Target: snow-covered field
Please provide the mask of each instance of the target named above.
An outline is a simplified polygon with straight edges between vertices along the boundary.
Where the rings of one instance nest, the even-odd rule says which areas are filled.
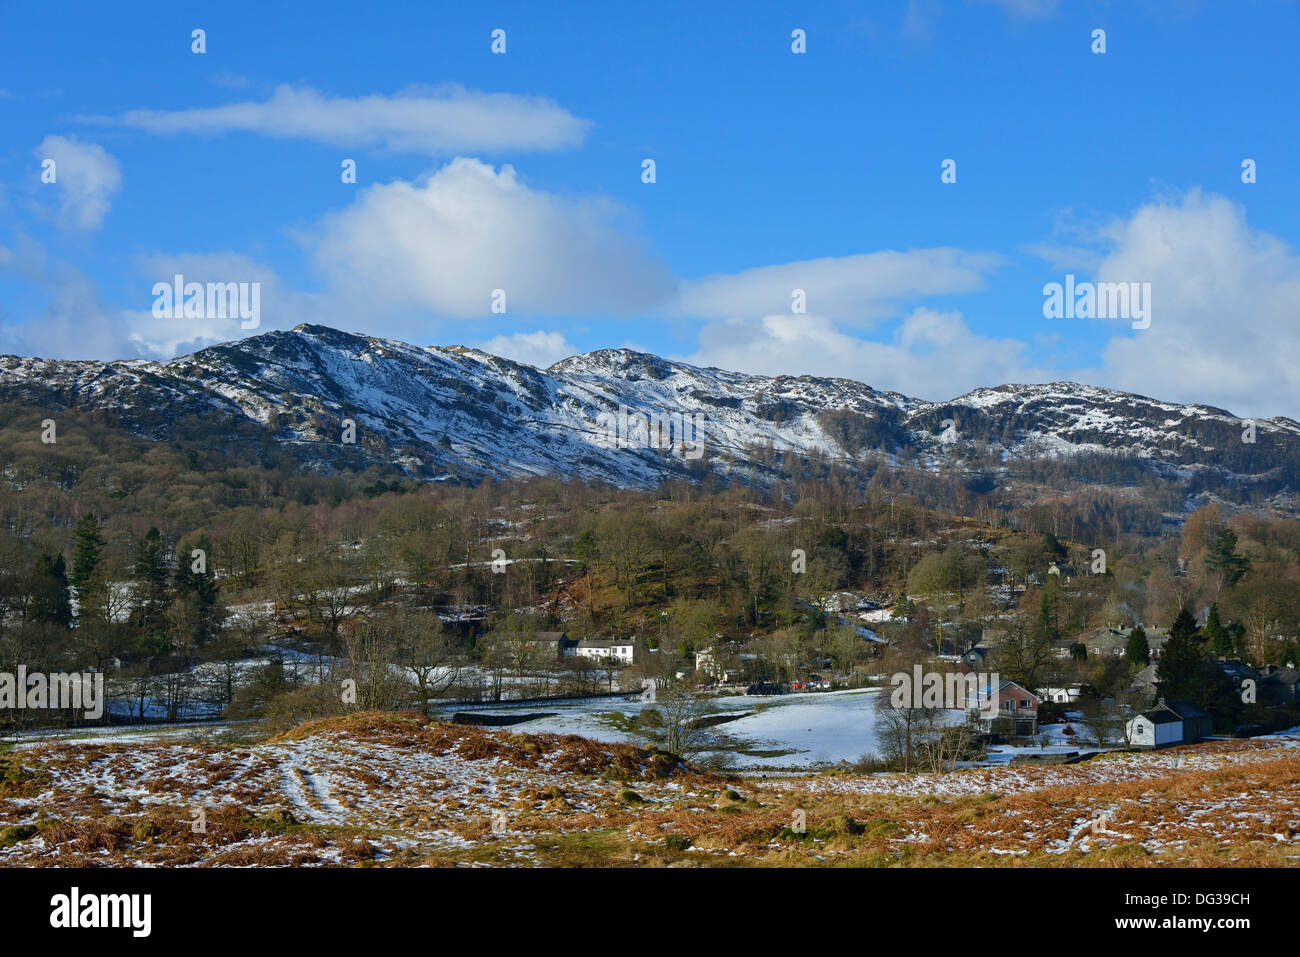
[[[876,689],[853,690],[760,697],[732,695],[710,699],[713,714],[735,713],[743,716],[708,729],[716,745],[694,758],[739,771],[808,770],[854,762],[868,754],[878,754],[875,705],[881,692]],[[635,721],[642,710],[654,704],[633,700],[604,699],[588,702],[540,703],[528,709],[548,716],[507,726],[511,733],[575,735],[605,743],[647,746],[655,742]],[[108,726],[76,729],[19,731],[0,737],[0,741],[22,748],[48,741],[70,740],[85,744],[143,743],[165,741],[219,740],[249,728],[254,722],[193,722],[173,725]],[[991,745],[986,765],[1008,764],[1015,755],[1090,753],[1099,749],[1087,743],[1087,731],[1076,725],[1074,738],[1063,735],[1064,725],[1049,725],[1040,731],[1049,738],[1049,745]],[[476,709],[475,714],[519,715],[519,708],[488,709]],[[964,719],[962,711],[948,713],[954,724]],[[458,709],[449,706],[446,716]]]
[[[724,695],[708,699],[708,709],[714,715],[736,714],[741,716],[707,729],[710,746],[693,760],[738,771],[807,770],[854,763],[865,756],[880,756],[876,706],[881,691],[875,688],[767,696]],[[508,726],[513,733],[576,735],[595,741],[646,747],[656,742],[637,718],[653,702],[607,698],[588,701],[539,702],[526,710],[547,715]],[[210,738],[218,741],[233,725],[224,722],[20,732],[0,739],[23,747],[44,740],[73,739],[88,743],[134,742]],[[1047,736],[1049,745],[992,746],[985,764],[1007,764],[1016,754],[1049,754],[1076,751],[1088,753],[1098,749],[1088,741],[1088,731],[1080,724],[1073,725],[1074,737],[1064,735],[1065,725],[1044,726],[1038,737]],[[320,666],[315,659],[285,655],[286,665],[306,670]],[[476,715],[521,715],[520,708],[475,708]],[[950,711],[947,718],[953,723],[964,721],[964,712]],[[447,718],[458,709],[450,705],[439,712]]]
[[[154,724],[118,725],[61,729],[43,729],[14,731],[0,737],[0,742],[12,745],[16,749],[28,748],[51,742],[74,742],[80,744],[139,744],[172,741],[218,741],[255,725],[254,721],[234,722],[185,722],[173,724]]]
[[[880,691],[874,688],[829,692],[798,693],[776,696],[729,695],[711,699],[710,708],[714,713],[755,712],[710,728],[709,734],[718,745],[698,757],[726,759],[730,768],[741,769],[805,769],[854,762],[868,754],[878,754],[875,707]],[[652,703],[599,701],[537,706],[537,710],[553,715],[509,726],[513,732],[575,734],[597,741],[646,745],[653,741],[630,721]],[[963,712],[951,712],[952,720],[961,721]]]
[[[56,863],[65,865],[336,864],[395,857],[416,846],[424,853],[472,848],[476,838],[515,839],[519,825],[538,811],[578,816],[625,804],[626,782],[672,795],[687,794],[670,761],[628,748],[611,748],[576,739],[539,739],[387,716],[332,720],[314,733],[293,734],[247,747],[224,748],[190,742],[116,740],[113,747],[93,742],[45,743],[0,758],[0,864]]]
[[[228,747],[185,741],[41,744],[0,756],[0,865],[225,866],[387,864],[476,866],[694,864],[1039,864],[1169,865],[1293,863],[1300,852],[1300,742],[1288,734],[1246,741],[1216,741],[1158,752],[1107,755],[1076,765],[1053,767],[986,767],[939,774],[858,774],[836,771],[739,779],[703,774],[633,747],[551,735],[534,736],[385,715],[362,714],[315,723],[258,744]],[[814,708],[851,715],[869,703],[871,695],[843,695],[839,704],[795,700],[764,712],[783,717],[769,732],[789,735],[793,718],[807,721]]]

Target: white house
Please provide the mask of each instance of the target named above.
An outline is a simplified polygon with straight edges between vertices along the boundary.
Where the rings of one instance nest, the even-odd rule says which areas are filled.
[[[1054,703],[1062,703],[1066,704],[1078,702],[1081,694],[1081,688],[1077,685],[1068,687],[1052,687],[1036,689],[1040,699]]]
[[[726,664],[725,662],[733,662],[754,657],[743,655],[737,656],[727,647],[710,646],[696,651],[695,662],[696,672],[707,676],[712,679],[728,682],[739,677],[741,670],[739,666]]]
[[[576,656],[596,659],[601,661],[612,660],[622,664],[629,665],[633,663],[636,643],[631,637],[624,639],[583,639],[578,642],[574,652]]]

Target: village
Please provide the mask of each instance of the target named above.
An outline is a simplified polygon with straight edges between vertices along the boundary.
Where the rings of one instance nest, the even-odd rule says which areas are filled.
[[[818,693],[828,693],[823,708],[834,709],[846,694],[873,693],[878,711],[887,697],[891,708],[949,712],[949,724],[965,724],[985,751],[984,760],[1002,764],[994,755],[1012,753],[1012,763],[1058,763],[1110,750],[1154,750],[1221,737],[1246,737],[1300,724],[1300,671],[1290,664],[1255,668],[1237,658],[1216,659],[1211,666],[1240,696],[1258,722],[1225,723],[1193,700],[1165,698],[1158,679],[1161,653],[1170,637],[1168,628],[1108,625],[1060,640],[1049,649],[1059,665],[1055,681],[1028,687],[981,669],[997,658],[1002,631],[986,628],[965,652],[940,654],[893,675],[873,671],[873,664],[888,657],[886,635],[901,625],[892,612],[859,595],[843,591],[829,597],[825,606],[879,653],[851,675],[840,672],[830,656],[806,663],[819,671],[792,669],[788,680],[774,680],[772,663],[758,654],[711,645],[700,648],[693,657],[667,662],[632,638],[577,639],[560,630],[521,635],[534,666],[583,671],[596,668],[610,690],[618,687],[638,708],[655,701],[655,689],[674,683],[689,684],[700,703],[699,712],[718,712],[715,728],[741,730],[750,706],[778,713],[780,703],[797,703],[805,710]],[[1085,681],[1060,678],[1084,661],[1129,665],[1128,681],[1105,698]],[[521,729],[574,730],[603,740],[635,740],[588,721],[542,720],[531,726],[526,714],[516,713],[510,721]],[[862,758],[878,741],[863,719],[861,755],[839,757],[839,764]],[[1146,656],[1129,658],[1136,634],[1145,642]],[[593,709],[609,708],[608,695],[594,694]],[[472,721],[490,723],[490,700]],[[557,697],[573,706],[581,701],[561,692]],[[547,697],[527,699],[535,707],[546,707]],[[970,761],[953,760],[951,767],[970,766]],[[842,737],[845,729],[837,727],[827,733]],[[798,766],[797,750],[787,756]],[[789,742],[769,740],[776,748]],[[759,705],[738,704],[756,698]]]

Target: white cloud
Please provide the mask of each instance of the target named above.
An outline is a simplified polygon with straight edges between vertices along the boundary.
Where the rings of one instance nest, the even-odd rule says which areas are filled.
[[[151,358],[166,359],[211,345],[273,330],[291,328],[301,322],[321,322],[326,305],[315,295],[296,291],[285,285],[271,268],[240,254],[221,252],[217,253],[157,254],[141,257],[137,262],[142,280],[135,308],[123,312],[125,332],[134,354]],[[240,318],[158,318],[151,313],[154,300],[152,289],[155,283],[173,283],[176,274],[182,275],[185,283],[257,283],[260,309],[259,325],[252,329],[243,329]],[[336,316],[327,320],[346,326],[346,322]]]
[[[708,324],[702,329],[697,353],[689,359],[692,363],[767,375],[804,374],[855,379],[880,389],[933,400],[948,399],[972,389],[996,383],[1042,381],[1047,378],[1041,370],[1030,368],[1024,360],[1025,345],[1019,341],[986,339],[973,333],[958,313],[919,308],[907,314],[888,342],[869,341],[841,331],[828,317],[785,313],[768,315],[759,320],[734,319]]]
[[[1029,243],[1021,246],[1023,252],[1045,260],[1057,271],[1083,270],[1093,274],[1099,268],[1104,255],[1099,251],[1079,246],[1050,243]]]
[[[44,307],[19,322],[0,322],[0,353],[61,359],[138,358],[124,334],[122,315],[101,303],[95,282],[65,262],[50,257],[43,245],[20,233],[10,249],[0,248],[0,275],[11,274],[42,290],[46,298]]]
[[[41,183],[43,188],[56,190],[59,198],[59,221],[64,227],[79,230],[90,230],[98,227],[110,209],[112,196],[121,187],[121,173],[117,161],[99,145],[67,137],[51,135],[44,138],[33,153],[41,163],[50,158],[54,161],[55,183]]]
[[[703,318],[751,317],[791,310],[793,291],[800,288],[806,294],[806,310],[842,322],[871,322],[897,314],[899,302],[919,297],[967,292],[984,288],[985,274],[1001,263],[1000,257],[985,253],[972,253],[950,247],[903,251],[884,251],[763,266],[728,275],[714,275],[683,283],[679,310],[689,317]]]
[[[282,85],[264,102],[247,101],[215,107],[178,110],[133,109],[119,117],[82,117],[88,121],[125,125],[154,133],[220,133],[239,130],[271,137],[307,139],[335,146],[358,148],[376,146],[434,156],[448,156],[467,151],[556,150],[580,144],[590,124],[545,98],[504,93],[485,93],[454,86],[415,88],[392,96],[328,97],[312,89]]]
[[[533,332],[498,335],[485,342],[478,343],[475,347],[483,351],[543,369],[562,359],[575,355],[577,351],[561,333],[539,330]]]
[[[790,309],[793,289],[805,290],[807,310],[844,323],[872,322],[899,314],[900,304],[920,297],[961,293],[984,288],[987,274],[1002,262],[996,255],[944,248],[881,252],[787,263],[679,281],[639,237],[620,206],[600,198],[568,196],[534,189],[520,180],[512,166],[495,167],[461,156],[413,183],[399,180],[362,189],[351,206],[323,218],[300,237],[336,300],[372,314],[381,309],[389,325],[405,310],[407,326],[434,317],[462,319],[490,316],[494,290],[504,290],[507,315],[667,315],[696,320],[755,317]]]
[[[153,254],[136,259],[139,280],[124,307],[104,305],[95,281],[66,262],[51,256],[42,244],[20,233],[11,248],[0,247],[0,275],[12,274],[45,292],[45,307],[17,322],[0,322],[0,353],[67,359],[142,359],[165,360],[220,342],[231,341],[308,321],[324,321],[341,326],[348,325],[339,315],[327,313],[324,302],[315,295],[298,292],[286,286],[271,268],[236,253]],[[259,282],[261,323],[254,329],[242,329],[240,318],[160,318],[153,316],[154,283],[171,283],[178,272],[186,282]]]
[[[1151,282],[1151,323],[1149,329],[1120,331],[1105,347],[1100,370],[1085,375],[1126,390],[1171,400],[1208,402],[1245,415],[1295,414],[1300,405],[1300,339],[1295,330],[1300,311],[1300,255],[1281,239],[1249,227],[1242,207],[1224,197],[1193,191],[1181,197],[1148,204],[1104,231],[1111,245],[1097,272],[1098,281]]]
[[[376,310],[412,310],[455,319],[490,316],[494,290],[504,290],[506,313],[637,314],[669,301],[676,286],[667,269],[627,227],[620,207],[600,198],[569,197],[528,188],[508,164],[497,170],[475,159],[457,158],[417,182],[396,181],[363,189],[350,207],[324,218],[302,239],[337,300],[373,315]]]

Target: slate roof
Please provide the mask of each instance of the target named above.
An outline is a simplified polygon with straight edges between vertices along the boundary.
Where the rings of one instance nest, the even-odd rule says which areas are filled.
[[[1208,713],[1192,702],[1184,700],[1165,701],[1163,706],[1171,711],[1183,719],[1207,718],[1211,716]]]

